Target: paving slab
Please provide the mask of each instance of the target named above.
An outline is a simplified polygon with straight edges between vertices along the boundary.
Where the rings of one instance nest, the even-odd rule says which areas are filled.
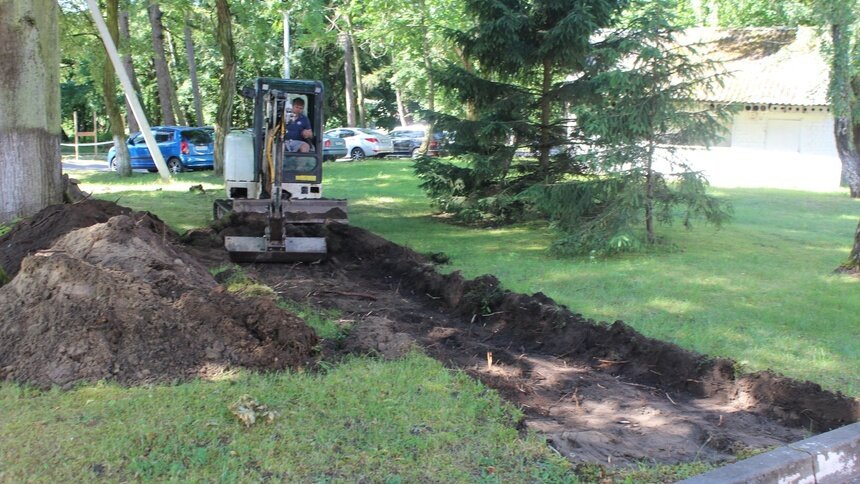
[[[792,444],[776,449],[680,482],[686,484],[772,483],[810,484],[853,483],[860,482],[860,421]]]

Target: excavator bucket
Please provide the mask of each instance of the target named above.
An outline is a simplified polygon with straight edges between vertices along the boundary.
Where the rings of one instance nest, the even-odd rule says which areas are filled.
[[[327,248],[325,237],[302,235],[288,235],[288,232],[303,232],[299,230],[288,231],[288,227],[308,227],[330,223],[348,223],[346,200],[317,199],[281,200],[281,211],[269,219],[269,224],[262,236],[225,236],[225,247],[234,262],[276,262],[311,261],[326,258]],[[232,200],[232,205],[229,209],[237,213],[248,213],[269,214],[271,206],[270,200]]]

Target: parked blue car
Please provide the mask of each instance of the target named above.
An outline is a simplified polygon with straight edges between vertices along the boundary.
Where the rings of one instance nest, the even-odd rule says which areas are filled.
[[[214,161],[214,140],[212,128],[207,128],[171,126],[158,126],[152,128],[153,134],[165,161],[171,172],[176,173],[186,170],[197,169],[212,169]],[[130,136],[127,141],[132,169],[145,169],[151,172],[157,171],[154,161],[146,145],[143,134],[139,132]],[[111,170],[116,170],[115,158],[117,149],[113,147],[108,152],[107,159]]]

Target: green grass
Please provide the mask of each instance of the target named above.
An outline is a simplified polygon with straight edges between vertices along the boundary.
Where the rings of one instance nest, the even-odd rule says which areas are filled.
[[[543,223],[483,231],[434,221],[433,214],[412,173],[410,162],[385,160],[357,164],[343,163],[329,164],[327,195],[350,198],[350,221],[420,252],[444,252],[451,257],[451,267],[472,278],[485,273],[494,274],[511,290],[528,293],[540,291],[590,318],[612,321],[620,318],[647,335],[677,343],[703,353],[733,358],[749,371],[771,368],[792,377],[811,380],[853,396],[860,395],[860,328],[858,324],[860,279],[831,273],[847,256],[860,212],[860,203],[844,194],[758,189],[715,189],[715,193],[732,201],[735,208],[735,220],[718,230],[702,225],[689,232],[679,225],[658,230],[679,248],[604,260],[556,259],[546,251],[554,235]]]
[[[87,385],[71,391],[39,392],[8,384],[0,384],[0,479],[0,481],[84,482],[100,476],[113,481],[247,481],[316,482],[367,480],[373,482],[573,481],[568,465],[533,437],[521,438],[512,423],[521,417],[518,411],[466,375],[444,369],[441,364],[421,354],[413,354],[394,364],[363,358],[353,358],[323,374],[294,373],[260,374],[237,372],[219,381],[200,381],[174,386],[123,388],[110,384]],[[273,422],[245,428],[228,408],[246,394],[279,413]]]
[[[707,470],[711,465],[699,462],[610,473],[590,465],[574,472],[534,436],[520,437],[513,426],[520,414],[477,382],[422,355],[416,354],[390,362],[355,357],[315,375],[301,371],[266,375],[243,371],[229,373],[219,380],[126,389],[110,384],[83,385],[71,391],[39,391],[0,382],[0,481],[89,481],[100,475],[111,480],[252,481],[267,479],[286,481],[462,481],[595,481],[607,477],[624,482],[672,481]],[[847,255],[860,206],[843,195],[765,190],[717,190],[735,204],[736,220],[718,232],[702,226],[691,232],[676,227],[663,231],[679,248],[606,260],[558,260],[546,253],[553,232],[540,223],[494,230],[480,230],[448,225],[435,219],[406,160],[327,164],[327,196],[349,197],[351,222],[422,252],[444,252],[452,258],[448,270],[461,270],[469,277],[492,272],[512,291],[541,291],[589,317],[607,320],[622,319],[644,332],[706,353],[734,357],[750,370],[771,367],[794,377],[808,378],[852,395],[860,394],[857,315],[860,311],[857,280],[830,273]],[[86,190],[135,209],[152,211],[180,232],[209,223],[212,201],[222,196],[220,180],[208,172],[182,174],[165,184],[154,173],[121,180],[111,173],[75,172]],[[280,414],[273,423],[244,428],[228,409],[246,393]],[[326,338],[341,338],[346,330],[337,314],[284,303],[311,323]],[[272,290],[239,276],[229,282],[230,290],[252,296],[272,297]],[[190,193],[188,187],[202,183],[207,194]]]

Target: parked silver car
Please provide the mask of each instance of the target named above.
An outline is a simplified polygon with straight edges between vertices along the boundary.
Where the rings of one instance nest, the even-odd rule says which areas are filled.
[[[326,131],[325,136],[341,138],[345,141],[349,156],[354,160],[361,160],[369,156],[382,157],[393,152],[393,146],[391,137],[375,130],[363,128],[353,128],[338,128]]]

